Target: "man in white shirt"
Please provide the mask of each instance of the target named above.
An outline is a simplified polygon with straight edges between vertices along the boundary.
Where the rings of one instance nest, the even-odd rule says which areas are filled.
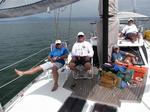
[[[133,42],[135,42],[137,40],[138,36],[138,30],[135,24],[134,25],[134,20],[131,18],[129,18],[128,23],[129,24],[125,26],[121,32],[120,38],[121,37],[124,35],[126,40],[127,39],[128,39],[132,41]]]
[[[73,46],[71,54],[72,54],[72,59],[69,64],[70,69],[74,71],[76,70],[76,66],[79,65],[83,65],[85,69],[85,71],[87,71],[91,69],[91,57],[93,57],[94,53],[92,46],[89,42],[85,41],[85,36],[83,32],[79,32],[77,36],[77,40]]]

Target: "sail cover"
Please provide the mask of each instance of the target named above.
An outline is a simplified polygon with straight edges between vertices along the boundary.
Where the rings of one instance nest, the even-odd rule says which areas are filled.
[[[46,12],[50,10],[51,10],[61,7],[68,5],[75,2],[80,1],[78,0],[0,0],[0,18],[7,18],[14,17],[25,16],[39,13]]]
[[[105,48],[108,48],[108,60],[110,63],[110,59],[112,50],[112,46],[117,43],[119,28],[119,20],[117,15],[118,9],[118,0],[109,0],[109,8],[108,6],[109,11],[109,13],[108,11],[110,18],[109,16],[108,31],[108,46],[105,46]],[[102,63],[101,59],[102,60],[104,59],[102,59],[103,57],[103,49],[104,51],[103,45],[102,47],[104,41],[103,41],[105,37],[104,38],[102,31],[103,33],[103,25],[102,25],[103,23],[101,18],[100,20],[97,24],[98,41],[97,48],[99,49],[97,49],[99,60],[100,66]],[[99,0],[99,15],[102,16],[103,14],[103,4],[104,0]]]

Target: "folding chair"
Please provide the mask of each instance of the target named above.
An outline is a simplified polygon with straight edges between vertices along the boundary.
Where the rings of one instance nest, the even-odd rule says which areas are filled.
[[[84,70],[84,66],[82,65],[77,65],[76,67],[77,71],[72,71],[73,77],[75,79],[92,79],[93,77],[93,70],[94,72],[93,68],[94,70],[93,63],[93,58],[91,58],[91,65],[90,74],[89,72]]]

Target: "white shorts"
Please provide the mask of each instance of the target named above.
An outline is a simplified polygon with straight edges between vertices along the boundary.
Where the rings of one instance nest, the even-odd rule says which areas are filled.
[[[45,63],[40,65],[40,67],[44,70],[42,71],[46,71],[50,69],[54,66],[56,66],[58,69],[62,67],[64,65],[58,62],[53,63],[49,62],[47,62]]]

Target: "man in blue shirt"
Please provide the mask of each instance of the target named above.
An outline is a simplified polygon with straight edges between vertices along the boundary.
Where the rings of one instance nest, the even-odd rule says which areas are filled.
[[[136,62],[137,58],[134,54],[122,51],[120,49],[118,45],[114,45],[113,48],[112,55],[112,59],[111,57],[112,62],[116,63],[117,64],[126,66],[134,64],[136,64]]]
[[[55,91],[58,87],[58,69],[62,67],[63,67],[64,63],[65,65],[65,60],[68,56],[68,50],[66,48],[62,47],[61,41],[60,40],[56,40],[55,43],[55,47],[52,51],[52,52],[49,53],[48,58],[49,61],[43,64],[38,66],[25,71],[22,71],[15,69],[16,74],[20,76],[25,75],[30,75],[36,73],[40,71],[46,71],[50,69],[52,69],[52,72],[54,81],[54,85],[51,91]]]

